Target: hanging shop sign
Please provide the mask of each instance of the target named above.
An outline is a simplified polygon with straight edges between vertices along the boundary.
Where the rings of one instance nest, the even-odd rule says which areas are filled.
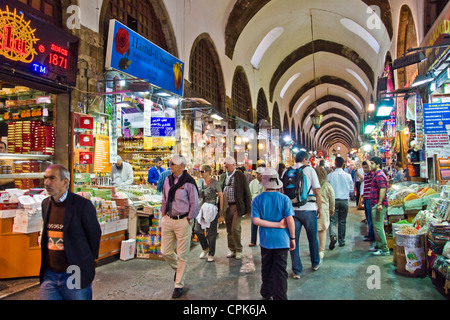
[[[65,85],[76,86],[76,79],[78,52],[78,38],[54,26],[36,19],[26,13],[10,7],[6,5],[0,5],[0,65],[31,74]]]
[[[105,67],[115,69],[137,78],[144,79],[150,83],[182,97],[183,89],[183,79],[184,63],[129,28],[115,20],[110,20],[107,48]]]
[[[447,38],[450,34],[450,4],[447,4],[444,9],[436,20],[433,25],[424,38],[421,44],[421,47],[424,47],[440,45],[447,43]],[[419,64],[419,73],[424,74],[432,68],[435,64],[439,62],[450,49],[449,47],[439,47],[426,50],[427,60]]]
[[[448,129],[450,129],[450,103],[433,103],[431,104],[423,104],[423,112],[424,126],[425,134],[446,134]]]

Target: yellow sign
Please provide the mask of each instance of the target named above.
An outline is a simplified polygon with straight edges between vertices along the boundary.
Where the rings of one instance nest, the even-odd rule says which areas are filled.
[[[30,63],[38,53],[34,50],[34,45],[38,40],[33,33],[37,30],[30,27],[30,20],[26,21],[23,14],[19,16],[14,8],[14,12],[10,12],[7,5],[5,11],[0,11],[0,54],[10,60],[23,62],[26,63]]]
[[[93,171],[97,173],[98,172],[111,172],[111,165],[109,160],[110,156],[109,143],[109,136],[96,135],[95,141],[94,160],[94,167]]]

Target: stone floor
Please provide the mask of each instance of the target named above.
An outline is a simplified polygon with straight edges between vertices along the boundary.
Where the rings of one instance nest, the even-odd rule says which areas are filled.
[[[428,276],[421,278],[408,277],[397,274],[391,256],[375,257],[368,250],[371,243],[363,241],[367,226],[361,222],[364,218],[364,211],[356,209],[352,202],[347,221],[346,245],[342,247],[337,246],[334,250],[327,250],[321,267],[317,272],[311,269],[307,239],[303,229],[300,241],[301,256],[304,269],[300,279],[292,279],[290,257],[288,261],[289,278],[288,283],[288,299],[293,300],[448,300],[449,296],[443,293],[442,283],[433,280]],[[250,217],[244,217],[242,224],[242,241],[244,245],[244,255],[241,261],[225,258],[228,251],[226,243],[226,229],[219,228],[215,262],[207,262],[198,258],[202,248],[197,244],[192,247],[186,279],[185,294],[178,300],[260,300],[259,290],[261,285],[260,268],[260,246],[249,247],[250,231]],[[133,259],[126,261],[116,260],[98,267],[93,286],[93,300],[170,300],[173,289],[173,272],[164,261],[140,259]],[[36,278],[28,280],[35,283],[29,289],[4,296],[3,300],[39,300],[39,288],[36,284]],[[378,279],[373,277],[379,273]]]

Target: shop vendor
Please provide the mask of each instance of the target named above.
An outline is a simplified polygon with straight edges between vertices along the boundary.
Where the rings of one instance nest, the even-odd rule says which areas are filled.
[[[149,169],[148,174],[148,180],[147,180],[151,185],[155,185],[156,186],[160,177],[160,174],[165,171],[164,170],[162,167],[162,163],[163,163],[161,159],[157,157],[156,159],[155,157],[154,165],[153,167]]]
[[[126,162],[124,162],[122,158],[118,155],[116,163],[111,166],[111,175],[113,186],[128,186],[133,184],[134,178],[133,174],[133,170],[130,164]]]

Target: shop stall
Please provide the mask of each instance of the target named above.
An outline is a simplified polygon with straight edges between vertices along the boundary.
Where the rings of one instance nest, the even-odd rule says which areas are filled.
[[[0,278],[8,278],[34,276],[38,275],[40,264],[40,250],[39,237],[42,226],[40,203],[45,193],[43,186],[43,173],[49,165],[56,162],[69,166],[70,158],[67,130],[70,121],[69,112],[71,88],[76,85],[76,76],[79,38],[37,18],[27,8],[18,3],[7,1],[0,4],[0,25],[4,26],[0,32],[1,45],[0,50],[0,130],[1,142],[0,160],[1,164],[0,179],[1,190],[0,203]]]

